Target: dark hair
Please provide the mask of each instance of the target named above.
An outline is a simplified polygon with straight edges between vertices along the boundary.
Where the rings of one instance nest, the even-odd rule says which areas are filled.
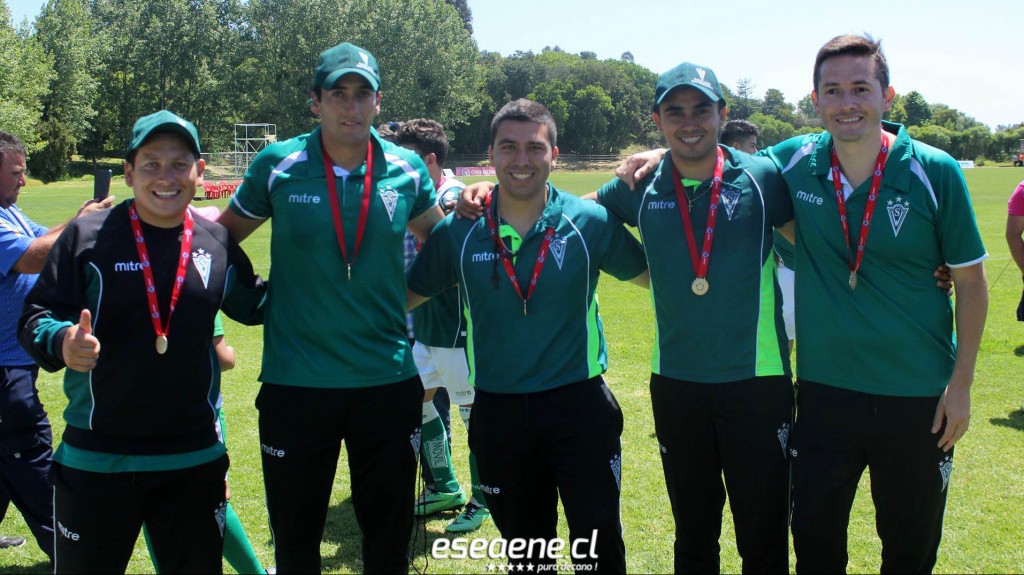
[[[730,120],[723,124],[719,141],[721,144],[732,147],[738,140],[751,136],[759,137],[759,130],[757,126],[749,121],[736,119],[738,120]]]
[[[377,133],[380,138],[391,143],[396,143],[397,131],[401,125],[400,123],[392,121],[392,122],[383,123],[376,128]]]
[[[686,85],[681,86],[677,86],[671,90],[668,91],[662,101],[653,105],[652,108],[653,113],[661,115],[661,107],[665,102],[669,95],[682,89],[686,88],[690,88],[696,91],[709,100],[711,99],[702,91],[692,86]],[[724,98],[721,98],[713,103],[715,106],[716,113],[722,113],[720,112],[728,106]]]
[[[436,121],[429,119],[419,118],[404,122],[397,131],[396,144],[403,146],[413,146],[421,156],[434,153],[438,166],[444,166],[448,154],[449,144],[445,134],[443,125]]]
[[[7,132],[0,131],[0,162],[3,161],[4,154],[9,153],[15,153],[24,156],[28,156],[24,145],[22,141],[14,135]]]
[[[875,63],[875,74],[883,90],[889,87],[889,72],[887,62],[881,47],[881,41],[877,41],[868,34],[862,36],[849,34],[835,37],[822,46],[815,59],[813,76],[814,90],[817,91],[820,78],[820,70],[823,63],[830,58],[845,56],[864,56],[871,57]]]
[[[315,94],[318,100],[322,100],[322,95],[323,89],[333,89],[337,85],[337,81],[334,86],[323,87],[325,86],[315,85],[315,77],[313,81],[314,82],[309,89],[311,93]],[[368,88],[373,89],[372,84],[363,76],[355,72],[350,72],[341,76],[343,77],[352,74],[354,74],[360,77]],[[379,90],[375,90],[374,93],[379,93]]]
[[[198,152],[193,149],[193,144],[186,136],[176,129],[169,127],[160,127],[152,130],[138,147],[130,151],[126,155],[125,162],[134,167],[134,162],[139,149],[154,139],[157,135],[170,134],[183,141],[192,153],[195,160],[199,160],[201,156]]]
[[[506,121],[533,122],[545,125],[548,129],[548,139],[552,148],[556,147],[557,137],[557,128],[550,111],[541,103],[522,98],[507,103],[495,114],[490,127],[490,141],[493,146],[500,124]]]

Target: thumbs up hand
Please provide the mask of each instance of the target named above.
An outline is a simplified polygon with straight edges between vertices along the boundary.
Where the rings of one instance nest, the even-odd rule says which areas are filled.
[[[100,341],[92,334],[91,313],[88,309],[82,309],[80,316],[79,323],[70,327],[66,330],[62,344],[62,351],[65,363],[68,368],[84,373],[90,371],[95,367],[98,360],[100,349]]]

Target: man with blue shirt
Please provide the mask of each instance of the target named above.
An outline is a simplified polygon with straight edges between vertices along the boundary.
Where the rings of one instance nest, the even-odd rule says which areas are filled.
[[[0,497],[1,519],[11,501],[19,509],[42,550],[53,559],[53,516],[52,489],[48,477],[52,452],[52,435],[47,415],[35,385],[39,368],[17,341],[17,324],[26,295],[33,286],[51,248],[66,224],[46,228],[32,221],[16,205],[20,190],[25,185],[26,151],[21,141],[10,133],[0,132],[0,375]],[[78,216],[110,207],[113,197],[99,202],[89,200],[79,211]],[[23,538],[1,537],[0,546],[16,546],[24,542]]]

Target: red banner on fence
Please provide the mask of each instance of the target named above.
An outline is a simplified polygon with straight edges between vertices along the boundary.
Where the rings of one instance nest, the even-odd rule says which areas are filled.
[[[495,168],[491,166],[482,167],[472,166],[470,167],[456,167],[455,172],[456,176],[496,176]]]

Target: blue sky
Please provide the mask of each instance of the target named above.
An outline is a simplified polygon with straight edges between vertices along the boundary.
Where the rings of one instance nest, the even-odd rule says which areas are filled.
[[[517,50],[540,52],[545,46],[558,46],[568,52],[593,51],[602,59],[619,57],[625,50],[633,54],[637,63],[659,73],[685,60],[712,68],[721,81],[734,88],[741,77],[751,78],[759,95],[769,88],[781,89],[792,104],[810,92],[814,56],[819,46],[838,34],[866,32],[881,39],[889,61],[892,84],[899,94],[917,90],[931,103],[940,102],[961,110],[992,127],[1024,121],[1024,3],[1020,0],[867,0],[809,3],[732,0],[728,2],[696,2],[685,0],[469,0],[479,49],[510,55]],[[7,0],[15,24],[38,15],[45,0]]]

